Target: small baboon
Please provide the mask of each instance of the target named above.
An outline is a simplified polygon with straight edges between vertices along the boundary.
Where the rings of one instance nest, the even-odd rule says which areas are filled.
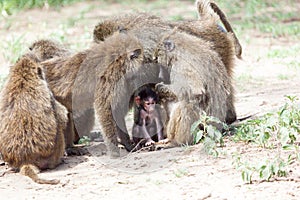
[[[35,54],[40,62],[57,57],[63,57],[67,56],[71,54],[71,51],[61,44],[53,40],[46,39],[42,39],[37,41],[36,41],[30,45],[29,50],[34,54]]]
[[[138,92],[137,96],[135,96],[134,117],[134,124],[132,130],[132,136],[133,140],[138,146],[138,150],[142,145],[149,146],[155,143],[153,138],[157,138],[156,141],[160,141],[164,139],[163,132],[163,121],[161,116],[159,107],[158,102],[158,96],[154,90],[149,87],[145,87],[145,88]],[[140,141],[144,139],[144,142]]]
[[[21,173],[29,177],[38,183],[45,184],[57,184],[60,180],[46,180],[39,178],[37,174],[40,169],[53,169],[60,163],[65,151],[64,135],[63,134],[67,121],[67,109],[57,101],[54,98],[45,79],[42,67],[37,63],[37,59],[34,55],[26,54],[11,68],[7,81],[2,91],[0,105],[0,118],[1,122],[0,129],[0,142],[1,140],[0,150],[3,160],[16,170],[20,170]]]

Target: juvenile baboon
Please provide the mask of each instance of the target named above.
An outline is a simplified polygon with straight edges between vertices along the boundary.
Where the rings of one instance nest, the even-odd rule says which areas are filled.
[[[166,100],[167,105],[165,105],[166,108],[170,107],[169,103],[174,101],[176,102],[180,93],[179,89],[186,87],[191,90],[191,96],[196,102],[195,106],[201,111],[205,111],[209,115],[219,118],[223,122],[231,123],[232,120],[236,118],[233,97],[231,96],[232,86],[231,80],[221,59],[218,53],[214,51],[210,42],[195,37],[176,30],[165,36],[159,44],[155,54],[158,62],[170,68],[171,70],[170,78],[171,84],[169,85],[159,84],[155,87],[162,98],[168,97],[172,100]],[[178,127],[185,127],[182,125],[171,122],[185,117],[179,115],[187,112],[179,106],[175,112],[173,108],[169,109],[170,117],[166,135],[170,135],[167,131],[179,129]],[[174,133],[173,135],[184,133],[181,130],[180,133]],[[187,129],[186,134],[190,134]],[[171,119],[175,116],[177,119]],[[174,128],[171,128],[173,123]]]
[[[138,145],[137,149],[144,145],[149,146],[155,143],[153,138],[157,138],[156,141],[160,141],[164,139],[163,132],[163,121],[161,116],[159,107],[158,102],[158,96],[155,91],[150,88],[151,87],[147,87],[138,92],[139,93],[135,96],[134,123],[132,130],[132,134],[133,140]],[[140,140],[145,140],[144,142]]]
[[[71,51],[61,44],[53,40],[46,39],[42,39],[36,41],[30,45],[29,50],[34,54],[35,54],[40,62],[57,57],[63,57],[67,56],[71,54]]]
[[[0,129],[0,142],[1,140],[0,150],[2,157],[9,165],[35,181],[42,184],[57,184],[60,180],[46,180],[39,178],[37,174],[40,169],[54,168],[61,163],[61,158],[63,157],[65,149],[64,137],[63,133],[67,122],[67,111],[65,107],[55,100],[46,82],[42,67],[36,62],[37,60],[34,55],[24,55],[15,65],[11,67],[7,81],[2,91],[0,105],[0,118],[1,122]]]

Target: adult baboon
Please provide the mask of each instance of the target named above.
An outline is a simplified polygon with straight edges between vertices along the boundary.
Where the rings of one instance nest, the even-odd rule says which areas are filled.
[[[117,146],[118,141],[125,146],[126,150],[131,151],[134,147],[131,141],[126,127],[124,118],[130,108],[133,104],[133,95],[136,90],[145,84],[151,83],[154,84],[167,79],[163,77],[160,79],[164,74],[163,66],[153,63],[147,63],[144,59],[144,50],[138,39],[125,31],[120,33],[118,32],[106,38],[105,41],[94,45],[91,49],[80,70],[74,85],[73,96],[73,111],[95,107],[100,122],[102,133],[110,155],[114,157],[119,155],[119,150]]]
[[[29,48],[32,53],[36,55],[41,63],[45,69],[46,78],[49,83],[49,86],[55,97],[59,102],[66,106],[69,112],[68,115],[68,124],[65,133],[66,150],[69,155],[72,154],[79,155],[84,154],[84,150],[73,146],[75,141],[75,144],[81,136],[86,135],[88,136],[94,125],[94,109],[83,111],[75,116],[72,110],[72,93],[73,85],[79,69],[81,65],[87,54],[87,51],[83,51],[75,54],[72,54],[70,50],[67,49],[62,45],[55,41],[47,39],[42,39],[33,43]]]
[[[40,169],[54,168],[60,163],[65,151],[64,135],[63,134],[67,121],[67,109],[55,100],[46,82],[42,67],[36,62],[37,58],[33,55],[24,55],[15,65],[11,67],[7,81],[2,91],[0,105],[0,118],[1,122],[0,129],[0,142],[1,140],[0,150],[3,160],[7,162],[11,166],[38,183],[45,184],[57,184],[60,180],[46,180],[39,178],[37,174]]]
[[[83,149],[78,148],[74,146],[74,142],[78,141],[79,136],[83,136],[81,132],[76,131],[74,123],[74,119],[72,107],[72,100],[73,86],[79,70],[83,61],[84,61],[87,55],[88,50],[74,54],[70,56],[65,56],[47,60],[41,63],[45,70],[46,79],[52,92],[53,92],[54,97],[68,109],[68,123],[67,128],[65,132],[65,136],[66,148],[68,154],[73,154],[80,155],[84,153]],[[90,110],[83,114],[86,116],[77,115],[77,122],[83,118],[83,125],[79,127],[86,131],[83,133],[88,133],[92,130],[94,123],[94,110]],[[90,123],[85,123],[84,122],[87,122],[88,119]]]
[[[185,89],[187,86],[187,90],[191,90],[191,97],[197,102],[192,106],[196,106],[200,112],[204,111],[209,115],[219,118],[223,122],[229,123],[236,117],[234,103],[231,95],[232,87],[231,80],[221,59],[218,53],[214,51],[211,43],[196,37],[175,30],[161,39],[155,54],[158,62],[169,67],[171,71],[170,77],[171,85],[166,85],[161,83],[156,86],[161,98],[170,98],[166,102],[165,108],[170,108],[170,103],[178,101],[178,96],[180,96],[180,91]],[[169,131],[178,129],[170,126],[183,126],[172,123],[174,115],[176,119],[178,119],[185,116],[180,116],[181,114],[186,113],[182,108],[178,108],[178,111],[174,112],[172,107],[168,113],[177,113],[172,115],[170,114],[170,118],[167,131],[167,135],[170,135]],[[174,135],[183,133],[181,130],[180,133],[170,133]],[[188,129],[185,134],[189,134]]]

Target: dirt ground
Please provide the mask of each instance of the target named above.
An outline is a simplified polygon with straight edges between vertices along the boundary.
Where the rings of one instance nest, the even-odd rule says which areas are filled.
[[[274,157],[275,150],[262,149],[250,144],[236,143],[226,139],[225,147],[221,149],[223,153],[217,159],[204,152],[202,144],[189,147],[182,147],[152,152],[143,152],[129,154],[119,159],[111,159],[104,155],[97,155],[103,147],[103,143],[96,143],[90,148],[91,156],[75,156],[65,158],[64,163],[54,170],[43,171],[40,176],[44,178],[58,178],[62,182],[57,185],[40,185],[19,174],[7,174],[0,178],[0,199],[143,199],[279,199],[300,199],[300,183],[295,180],[300,180],[300,166],[297,162],[289,166],[289,177],[295,179],[290,181],[256,182],[252,184],[247,184],[242,180],[240,171],[235,169],[232,154],[238,152],[254,162]],[[300,98],[300,77],[299,58],[288,56],[282,58],[270,57],[265,56],[272,50],[293,47],[299,40],[288,37],[275,38],[252,30],[244,33],[239,37],[243,47],[243,60],[236,60],[235,78],[237,96],[236,107],[239,118],[255,113],[262,114],[276,109],[284,104],[286,95],[296,95]],[[36,9],[19,13],[6,20],[0,20],[0,41],[8,41],[13,37],[21,37],[21,43],[26,46],[36,39],[55,36],[59,37],[73,48],[80,50],[85,48],[91,44],[93,27],[103,18],[122,13],[135,12],[141,5],[111,4],[106,4],[99,2],[91,1],[79,3],[58,10],[48,9]],[[146,11],[150,10],[154,13],[168,17],[178,15],[188,18],[194,17],[194,5],[190,2],[185,2],[178,5],[171,2],[165,5],[156,5],[150,4],[144,7]],[[10,63],[0,54],[0,74],[7,74]],[[288,67],[287,62],[296,62],[298,67]],[[0,166],[0,173],[6,170],[7,166]]]

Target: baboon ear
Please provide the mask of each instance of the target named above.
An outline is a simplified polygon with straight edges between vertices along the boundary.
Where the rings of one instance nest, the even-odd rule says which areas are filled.
[[[165,50],[170,51],[172,51],[175,47],[175,45],[173,41],[169,40],[165,40],[163,43],[165,48]]]
[[[130,53],[130,59],[132,60],[139,57],[140,54],[141,56],[142,50],[141,49],[137,49],[133,51]]]

